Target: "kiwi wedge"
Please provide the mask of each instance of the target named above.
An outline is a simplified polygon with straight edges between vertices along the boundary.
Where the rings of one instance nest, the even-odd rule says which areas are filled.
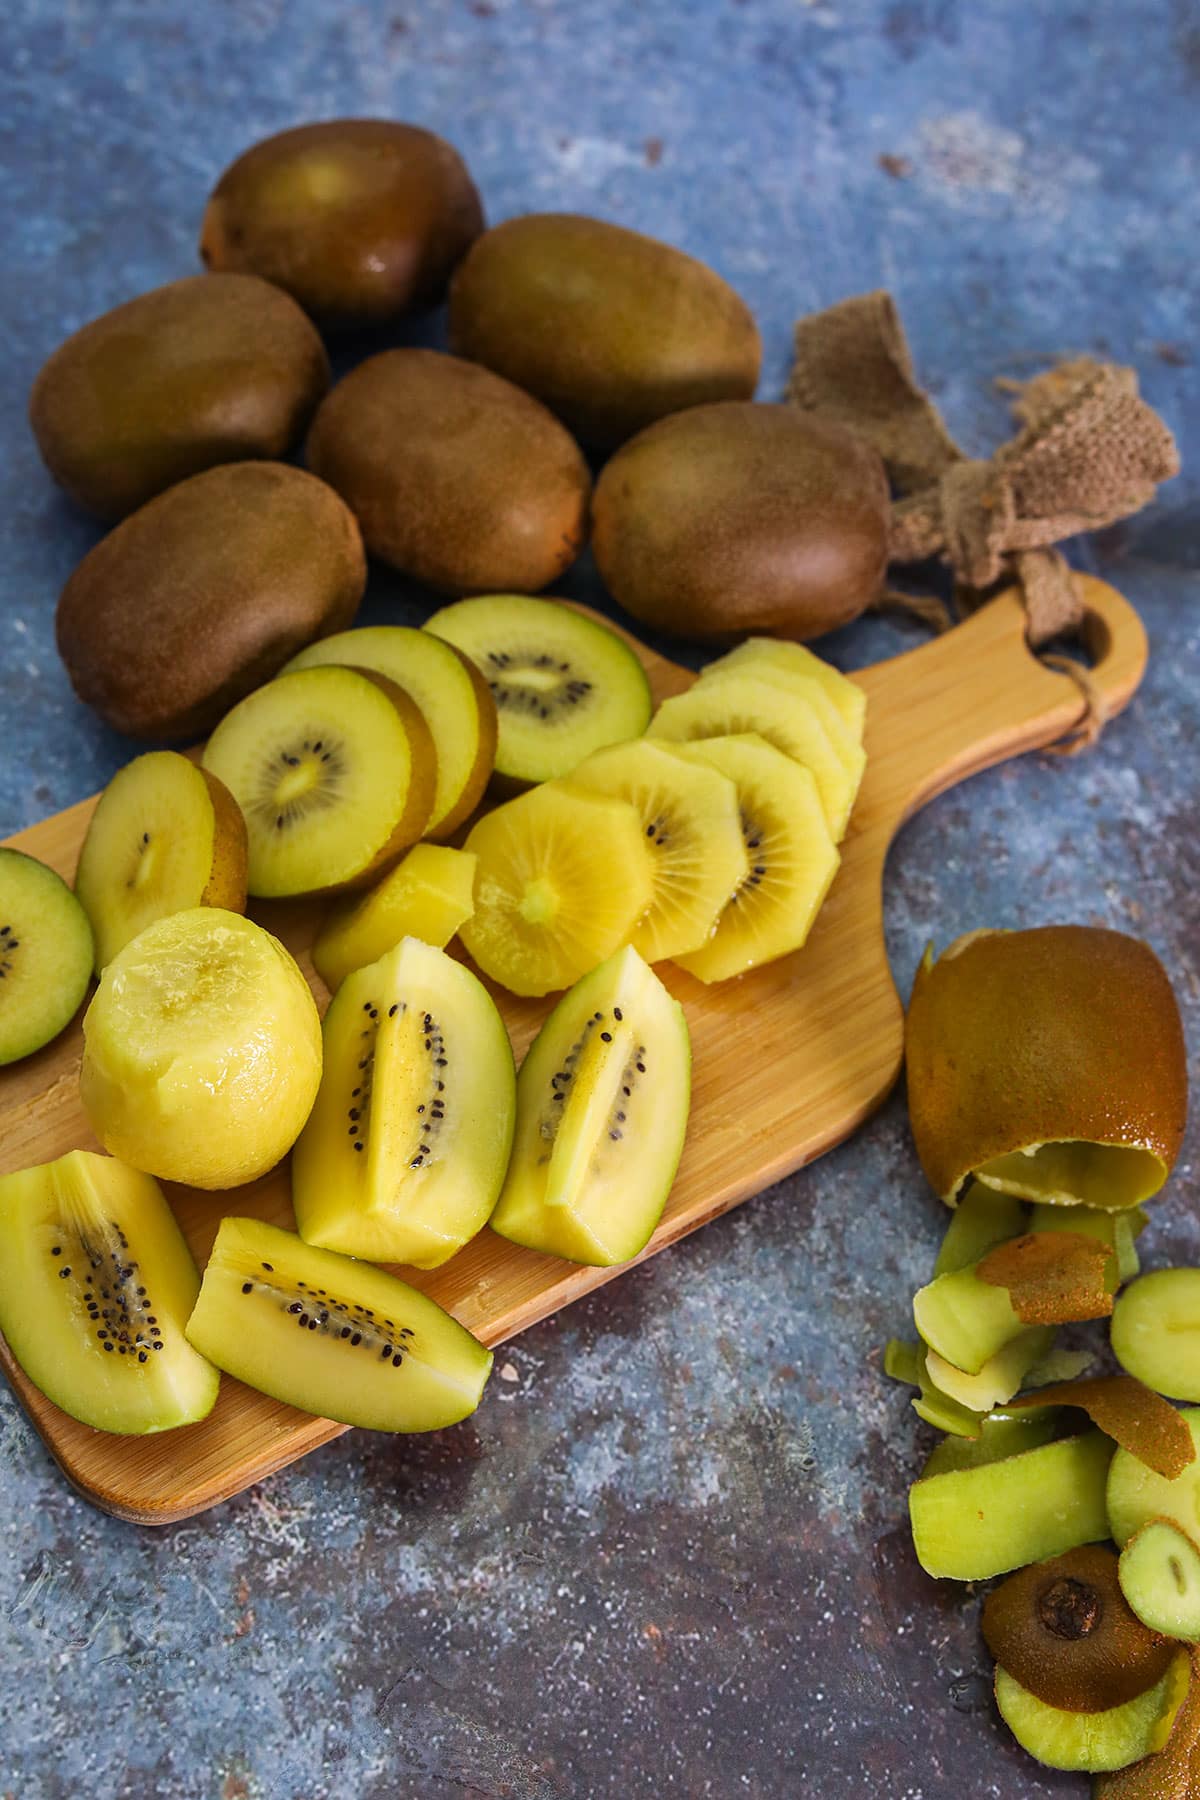
[[[332,993],[349,974],[374,962],[407,936],[442,949],[474,912],[473,892],[477,859],[473,853],[421,842],[408,851],[399,864],[364,895],[334,903],[312,948],[313,964]]]
[[[452,644],[426,631],[400,625],[358,628],[317,640],[289,662],[282,673],[334,663],[373,671],[395,682],[415,703],[432,735],[437,765],[433,808],[423,836],[435,840],[447,839],[471,816],[482,798],[495,761],[497,738],[497,713],[492,694],[475,664]]]
[[[279,1401],[344,1424],[395,1432],[432,1431],[455,1423],[475,1411],[492,1366],[492,1354],[430,1298],[382,1270],[306,1243],[296,1234],[254,1219],[223,1218],[186,1331],[190,1343],[219,1368]]]
[[[865,724],[867,699],[864,689],[804,645],[775,638],[751,637],[708,664],[701,673],[700,680],[708,679],[716,673],[734,670],[764,678],[788,680],[797,679],[804,684],[815,682],[820,685],[856,739],[862,741]]]
[[[731,895],[744,886],[751,869],[743,836],[737,787],[729,777],[699,761],[686,761],[645,737],[595,752],[572,772],[569,784],[628,801],[638,811],[651,864],[654,893],[632,936],[633,947],[649,962],[700,950],[709,938]]]
[[[490,996],[473,973],[435,947],[408,937],[378,961],[348,976],[332,1001],[323,1023],[324,1069],[316,1103],[292,1154],[292,1191],[297,1223],[305,1242],[359,1257],[431,1268],[441,1264],[483,1227],[500,1191],[511,1149],[515,1103],[514,1059],[505,1027]]]
[[[1118,1579],[1118,1559],[1109,1545],[1087,1544],[1011,1574],[985,1597],[980,1626],[991,1655],[1011,1676],[1045,1704],[1073,1712],[1096,1713],[1124,1704],[1158,1683],[1176,1654],[1174,1646],[1142,1623],[1129,1608]]]
[[[0,1330],[26,1375],[61,1409],[86,1425],[115,1433],[142,1434],[173,1428],[206,1417],[216,1400],[218,1371],[184,1339],[184,1326],[199,1289],[199,1276],[186,1242],[156,1181],[112,1158],[76,1149],[55,1161],[0,1178]]]
[[[1179,1267],[1153,1271],[1133,1281],[1115,1301],[1110,1330],[1113,1351],[1123,1368],[1160,1393],[1189,1402],[1200,1401],[1200,1268]],[[1193,1523],[1200,1528],[1200,1517]]]
[[[677,742],[754,733],[812,772],[829,830],[836,843],[843,838],[865,766],[865,753],[819,688],[822,705],[820,714],[812,701],[798,697],[771,681],[734,670],[697,682],[690,690],[663,702],[650,725],[648,735]]]
[[[716,770],[734,782],[749,869],[743,881],[732,891],[705,944],[696,951],[675,957],[679,965],[704,982],[723,980],[797,950],[805,943],[841,861],[828,829],[813,775],[754,733],[668,746],[677,757]]]
[[[652,701],[646,674],[636,655],[615,632],[558,601],[515,594],[498,594],[461,600],[441,609],[426,621],[426,630],[454,645],[478,666],[494,698],[499,718],[495,768],[511,785],[526,785],[565,775],[594,750],[641,735],[650,720]]]
[[[995,1694],[998,1710],[1019,1744],[1038,1761],[1055,1769],[1100,1773],[1122,1769],[1157,1751],[1166,1742],[1176,1715],[1185,1698],[1189,1674],[1187,1652],[1178,1651],[1156,1685],[1123,1704],[1098,1712],[1071,1711],[1044,1703],[1003,1667],[996,1667]]]
[[[420,837],[431,814],[436,784],[436,754],[426,722],[411,698],[384,675],[330,664],[281,676],[242,700],[217,727],[204,750],[203,765],[230,789],[245,816],[249,840],[248,887],[257,897],[282,897],[362,885]]]
[[[0,1067],[28,1056],[59,1035],[74,1016],[87,990],[94,959],[92,932],[86,912],[65,882],[49,866],[15,849],[0,846]]]
[[[630,939],[653,899],[653,875],[640,815],[629,802],[548,782],[486,813],[472,829],[465,848],[478,857],[474,914],[461,928],[460,939],[481,970],[514,994],[536,996],[570,986]]]
[[[551,1013],[522,1064],[517,1089],[517,1124],[513,1152],[503,1190],[490,1222],[493,1230],[517,1244],[582,1263],[606,1267],[628,1261],[642,1250],[660,1219],[682,1152],[690,1101],[691,1044],[683,1011],[633,947],[626,947],[576,984]]]
[[[219,778],[175,751],[148,752],[124,767],[105,788],[89,823],[76,872],[75,891],[92,924],[97,974],[145,926],[172,913],[208,904],[241,913],[246,906],[247,834],[241,810]]]
[[[1119,1448],[1113,1457],[1107,1485],[1107,1506],[1111,1534],[1119,1549],[1123,1548],[1140,1528],[1152,1519],[1165,1519],[1190,1536],[1200,1532],[1200,1407],[1183,1408],[1181,1415],[1187,1425],[1198,1455],[1177,1477],[1169,1479],[1154,1471],[1128,1450]]]
[[[1114,1446],[1100,1431],[1089,1431],[994,1461],[921,1477],[909,1490],[910,1518],[918,1560],[930,1575],[968,1581],[985,1579],[1109,1536],[1104,1486]]]

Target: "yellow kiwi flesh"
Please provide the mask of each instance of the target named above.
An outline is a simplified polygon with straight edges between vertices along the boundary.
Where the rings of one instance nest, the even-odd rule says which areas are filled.
[[[408,851],[399,864],[363,895],[338,902],[332,907],[313,946],[312,955],[316,969],[332,992],[349,974],[374,962],[407,936],[443,949],[474,911],[473,889],[477,859],[474,854],[441,845],[420,843]]]
[[[858,684],[801,644],[773,638],[751,637],[705,666],[699,679],[708,679],[720,672],[734,671],[782,681],[816,682],[821,686],[856,739],[862,742],[867,708],[866,692]]]

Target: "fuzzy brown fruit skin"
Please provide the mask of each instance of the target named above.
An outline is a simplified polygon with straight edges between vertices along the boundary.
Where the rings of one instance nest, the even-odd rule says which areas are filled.
[[[602,578],[621,606],[648,625],[694,638],[725,640],[752,632],[806,640],[855,618],[879,593],[887,561],[888,489],[882,462],[873,448],[838,425],[814,418],[789,405],[728,402],[682,412],[643,431],[612,458],[599,476],[593,502],[593,549]]]
[[[199,254],[209,269],[253,272],[285,290],[314,318],[333,326],[375,325],[430,306],[443,299],[451,272],[485,225],[481,202],[461,155],[441,137],[415,126],[381,119],[343,119],[295,127],[258,142],[233,162],[220,177],[206,206]]]
[[[277,463],[247,462],[209,470],[165,492],[117,526],[79,563],[60,596],[56,620],[57,644],[76,694],[115,729],[137,738],[167,741],[196,736],[210,728],[232,704],[270,678],[304,644],[352,623],[366,582],[366,561],[356,521],[332,489],[305,472]]]
[[[199,771],[207,787],[214,814],[213,855],[211,872],[200,897],[200,904],[244,914],[248,900],[247,881],[248,837],[245,819],[238,804],[224,782],[201,766]]]
[[[477,364],[426,349],[397,349],[367,359],[338,385],[319,408],[306,444],[309,468],[338,491],[357,517],[369,552],[441,593],[456,596],[494,592],[536,592],[553,582],[573,561],[586,542],[591,481],[586,462],[576,442],[549,411],[523,391]]]
[[[292,299],[267,283],[245,275],[226,275],[217,280],[195,275],[140,295],[83,326],[55,350],[37,375],[30,397],[30,423],[47,469],[78,505],[106,520],[119,520],[173,484],[216,465],[247,458],[280,459],[298,440],[331,380],[328,359],[316,329]]]
[[[541,213],[510,220],[480,236],[456,272],[450,292],[450,341],[453,351],[482,363],[537,396],[584,442],[596,448],[612,448],[662,416],[690,406],[753,395],[761,364],[761,340],[752,314],[734,290],[708,266],[662,242],[613,224],[575,214]]]
[[[929,950],[916,975],[905,1032],[909,1114],[918,1155],[934,1190],[952,1205],[970,1172],[996,1186],[995,1163],[1034,1146],[1070,1142],[1144,1153],[1148,1160],[1139,1192],[1131,1178],[1125,1197],[1092,1196],[1092,1203],[1117,1208],[1145,1199],[1165,1181],[1182,1144],[1187,1108],[1186,1055],[1178,1007],[1165,971],[1149,946],[1127,934],[1067,924],[1016,932],[986,931],[958,941],[935,962]]]

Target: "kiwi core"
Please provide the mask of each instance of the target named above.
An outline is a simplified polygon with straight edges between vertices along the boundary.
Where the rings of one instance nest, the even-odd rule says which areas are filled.
[[[559,897],[553,885],[545,879],[536,879],[525,883],[518,909],[522,918],[529,924],[539,925],[551,923],[559,910]]]
[[[532,653],[489,651],[486,658],[485,677],[499,709],[525,713],[546,720],[559,705],[566,708],[577,707],[592,693],[593,685],[589,679],[574,672],[570,662],[544,652]]]

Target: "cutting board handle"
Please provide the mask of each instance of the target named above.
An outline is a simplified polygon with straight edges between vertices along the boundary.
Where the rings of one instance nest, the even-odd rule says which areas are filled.
[[[930,799],[978,771],[1032,749],[1043,748],[1065,738],[1084,718],[1088,706],[1078,683],[1042,663],[1026,642],[1026,615],[1016,588],[1007,589],[946,634],[856,676],[871,697],[886,698],[891,744],[888,790],[881,812],[891,834]],[[1090,658],[1089,677],[1109,716],[1125,708],[1140,683],[1149,653],[1145,631],[1138,614],[1117,590],[1091,576],[1077,575],[1086,607],[1080,635]],[[868,700],[867,747],[870,755],[872,704]],[[901,744],[897,746],[896,713],[902,716]]]

